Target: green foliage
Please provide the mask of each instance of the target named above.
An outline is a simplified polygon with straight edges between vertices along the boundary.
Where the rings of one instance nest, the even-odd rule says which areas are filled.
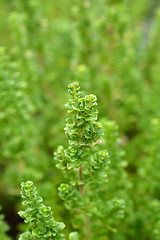
[[[97,122],[98,116],[98,110],[96,109],[97,103],[97,99],[93,94],[84,96],[82,91],[80,91],[80,87],[78,82],[68,85],[70,97],[67,104],[65,105],[68,111],[69,116],[66,120],[65,132],[69,145],[65,150],[61,145],[55,154],[55,160],[58,162],[57,167],[63,171],[66,179],[68,183],[61,184],[58,190],[61,198],[65,201],[65,205],[70,211],[73,216],[73,226],[81,231],[81,238],[90,239],[96,239],[108,235],[110,231],[116,231],[115,227],[117,219],[122,218],[123,216],[124,201],[121,199],[117,199],[115,195],[114,198],[108,199],[107,193],[108,191],[106,184],[108,185],[108,180],[107,176],[108,172],[108,166],[110,163],[109,156],[107,151],[98,151],[94,150],[94,146],[102,143],[102,137],[103,133],[101,124]]]
[[[29,181],[21,183],[21,195],[23,199],[23,200],[22,204],[26,207],[24,211],[20,211],[19,214],[22,218],[24,218],[25,223],[28,223],[28,228],[26,232],[20,235],[19,239],[21,240],[26,239],[26,240],[31,239],[47,239],[64,240],[64,235],[58,232],[60,232],[66,226],[61,222],[56,222],[53,217],[52,214],[51,208],[46,206],[42,203],[43,201],[42,197],[37,196],[37,192],[35,187],[33,186],[33,182]]]

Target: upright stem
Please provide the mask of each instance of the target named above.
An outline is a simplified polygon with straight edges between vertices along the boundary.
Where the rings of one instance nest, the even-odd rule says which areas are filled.
[[[85,231],[86,240],[90,240],[91,238],[90,239],[91,234],[90,229],[90,220],[88,216],[87,217],[86,213],[84,213],[84,217]],[[79,175],[79,180],[82,181],[83,179],[83,175],[82,164],[81,166],[80,164],[78,173]],[[80,184],[79,189],[80,187],[80,192],[82,197],[84,197],[84,185],[82,184]]]

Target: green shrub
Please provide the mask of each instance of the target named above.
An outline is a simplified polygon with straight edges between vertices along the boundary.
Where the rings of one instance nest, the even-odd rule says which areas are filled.
[[[74,83],[69,85],[69,89],[70,97],[67,104],[65,105],[68,110],[69,118],[66,119],[67,125],[66,123],[65,131],[69,145],[67,149],[65,149],[61,146],[59,146],[54,158],[57,162],[57,167],[62,170],[67,182],[60,185],[58,189],[60,197],[65,201],[65,206],[71,213],[73,227],[79,230],[80,237],[86,239],[102,239],[108,235],[108,233],[117,231],[115,227],[118,219],[123,217],[124,200],[117,198],[115,195],[113,199],[108,198],[106,185],[108,181],[107,175],[108,169],[108,165],[110,162],[108,153],[105,151],[101,151],[97,152],[93,149],[95,145],[102,143],[102,137],[103,133],[101,124],[97,122],[98,112],[96,108],[97,104],[97,98],[92,94],[84,96],[81,90],[78,81]],[[26,223],[30,222],[30,227],[25,233],[21,235],[20,239],[32,239],[36,238],[41,239],[52,239],[53,236],[56,239],[61,239],[61,235],[57,234],[59,230],[63,229],[64,225],[55,222],[52,216],[51,209],[42,204],[42,198],[37,197],[37,192],[33,186],[33,182],[21,183],[22,189],[21,193],[26,210],[19,212],[20,216],[24,218]]]

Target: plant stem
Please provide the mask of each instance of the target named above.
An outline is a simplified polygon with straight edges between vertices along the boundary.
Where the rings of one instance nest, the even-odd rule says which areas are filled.
[[[84,213],[84,218],[85,232],[86,240],[89,240],[91,235],[90,228],[90,220],[88,216],[87,217],[86,213]],[[82,181],[83,179],[83,175],[82,164],[81,166],[80,164],[78,173],[79,175],[79,180]],[[84,185],[82,184],[80,184],[79,189],[80,187],[80,192],[82,197],[84,197]]]

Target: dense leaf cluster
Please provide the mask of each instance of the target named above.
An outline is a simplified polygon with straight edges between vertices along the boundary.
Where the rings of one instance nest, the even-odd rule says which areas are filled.
[[[21,193],[23,200],[22,204],[25,206],[25,210],[18,212],[20,216],[25,219],[25,223],[28,223],[28,228],[25,233],[21,234],[19,238],[21,240],[44,239],[48,239],[63,240],[65,239],[63,234],[59,233],[65,226],[63,223],[56,222],[52,214],[51,208],[46,206],[42,203],[43,201],[42,197],[37,196],[37,192],[35,187],[33,186],[33,182],[29,181],[25,182],[22,182],[21,187],[22,190]]]

